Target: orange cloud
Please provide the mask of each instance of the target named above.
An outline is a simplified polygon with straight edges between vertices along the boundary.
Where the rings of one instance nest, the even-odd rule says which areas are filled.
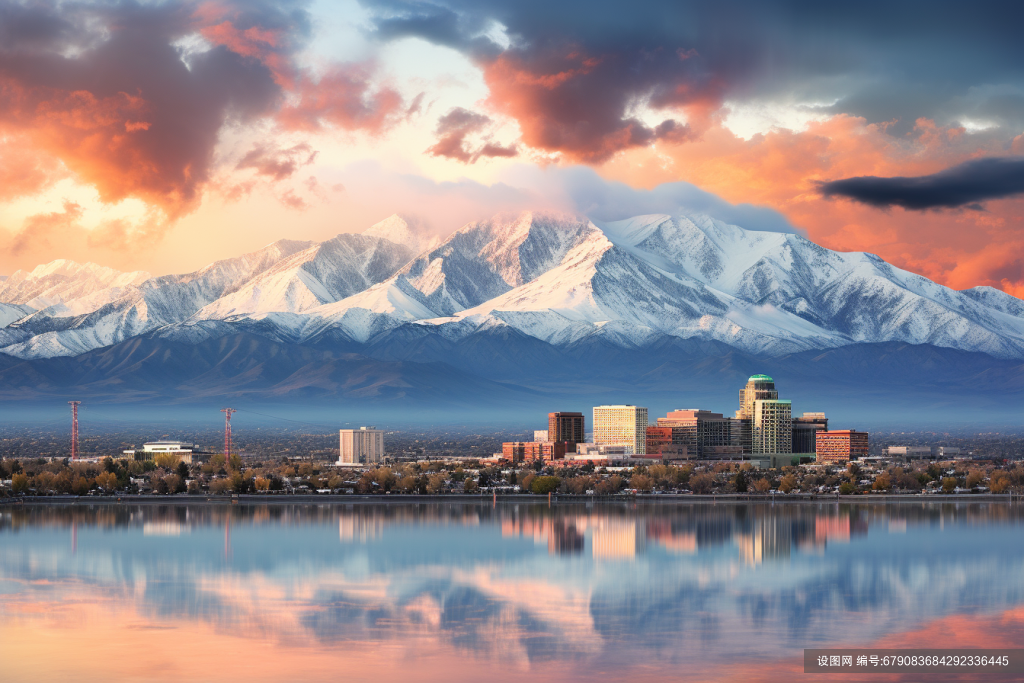
[[[6,201],[22,197],[35,195],[49,187],[58,180],[66,176],[67,172],[56,157],[40,152],[26,136],[13,136],[6,139],[0,139],[0,201]]]
[[[316,81],[306,74],[297,77],[293,90],[298,99],[296,104],[283,106],[277,116],[278,122],[287,129],[294,130],[317,131],[327,124],[350,130],[362,130],[373,133],[379,133],[400,119],[405,112],[404,101],[397,91],[388,87],[374,89],[370,83],[375,69],[371,63],[334,66]]]
[[[82,226],[83,208],[73,201],[65,200],[60,211],[43,212],[29,216],[17,232],[0,231],[0,268],[26,267],[60,258],[67,258],[71,255],[78,260],[108,261],[114,253],[122,256],[123,266],[129,266],[140,251],[153,246],[160,241],[168,227],[164,218],[159,211],[151,210],[138,221],[119,219],[107,220],[90,229]]]
[[[305,143],[300,143],[289,148],[280,149],[267,145],[257,145],[244,155],[236,165],[235,169],[254,169],[258,175],[266,176],[275,181],[283,180],[293,175],[298,168],[313,163],[318,153]]]
[[[96,189],[102,202],[113,203],[135,197],[163,214],[162,219],[143,221],[149,228],[134,241],[148,241],[197,208],[213,176],[214,152],[224,125],[230,120],[245,123],[256,119],[275,120],[287,130],[317,130],[329,126],[379,133],[408,114],[401,97],[393,88],[373,86],[376,70],[372,64],[336,65],[316,80],[296,61],[309,36],[308,14],[301,10],[227,1],[193,5],[158,4],[139,7],[40,6],[39,10],[54,26],[68,26],[36,40],[6,41],[0,48],[0,143],[7,154],[0,155],[0,200],[33,195],[67,174]],[[249,159],[258,172],[279,178],[289,174],[290,161]],[[199,32],[213,48],[183,53],[176,41]],[[304,202],[292,193],[281,200],[297,209]],[[108,234],[120,235],[128,224],[117,224]],[[34,229],[21,232],[25,240],[42,232]],[[22,241],[22,254],[31,251],[29,243]],[[281,106],[286,94],[293,95],[286,106]]]
[[[64,201],[63,211],[38,214],[29,217],[25,222],[21,231],[17,233],[11,241],[10,251],[17,256],[30,249],[51,249],[58,245],[65,246],[77,231],[77,224],[82,215],[82,209],[79,204],[69,201]]]
[[[647,188],[666,181],[686,180],[736,203],[744,202],[772,207],[785,214],[793,224],[805,229],[813,241],[836,250],[873,252],[892,263],[959,290],[985,284],[1012,293],[1024,292],[1024,199],[1006,199],[988,202],[985,210],[909,211],[902,209],[881,210],[845,200],[826,200],[819,194],[817,182],[853,176],[913,176],[934,173],[964,160],[1006,152],[1005,142],[992,137],[966,134],[961,127],[938,127],[934,122],[920,118],[911,134],[897,137],[887,132],[888,124],[869,124],[861,118],[839,115],[809,125],[806,131],[775,130],[744,141],[717,122],[696,140],[685,144],[666,144],[624,152],[601,167],[602,175]]]

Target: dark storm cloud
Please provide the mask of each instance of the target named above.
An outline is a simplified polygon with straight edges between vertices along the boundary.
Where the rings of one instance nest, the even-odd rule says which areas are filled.
[[[676,130],[684,138],[700,134],[701,119],[727,100],[779,99],[823,102],[826,111],[865,116],[870,122],[897,121],[890,132],[900,135],[923,116],[948,124],[970,117],[1020,132],[1024,125],[1024,41],[1019,40],[1019,27],[1024,24],[1024,4],[999,2],[964,3],[907,1],[899,2],[826,3],[803,0],[696,2],[664,1],[639,3],[523,0],[440,0],[436,2],[367,2],[382,40],[413,35],[461,50],[483,64],[492,94],[491,104],[525,124],[524,140],[537,147],[565,153],[580,160],[599,161],[617,150],[648,143],[659,136],[655,125],[642,123],[632,112],[638,102],[688,108],[688,118],[697,130]],[[500,24],[511,44],[489,38]]]
[[[132,195],[163,207],[172,216],[189,209],[198,198],[198,190],[208,178],[213,149],[220,129],[228,117],[243,119],[271,112],[282,91],[265,63],[220,46],[189,56],[187,63],[173,42],[196,31],[195,6],[184,4],[146,5],[127,3],[115,5],[37,3],[27,7],[5,2],[0,8],[0,35],[17,35],[16,40],[0,42],[0,128],[30,136],[40,152],[59,158],[83,180],[95,186],[103,198],[113,202]]]
[[[373,68],[360,64],[327,64],[317,79],[298,61],[311,36],[311,21],[303,0],[251,0],[140,2],[21,2],[0,0],[0,138],[23,140],[38,156],[57,160],[80,180],[95,187],[104,201],[115,202],[131,196],[160,207],[170,220],[195,209],[212,174],[213,152],[225,124],[270,117],[287,129],[317,129],[323,125],[378,131],[394,120],[393,113],[404,111],[402,100],[393,90],[372,88]],[[288,159],[277,166],[265,155],[245,162],[262,174],[289,175]]]
[[[893,177],[887,178],[871,176],[856,177],[822,183],[819,188],[825,197],[844,197],[866,204],[882,208],[897,206],[913,210],[962,207],[977,208],[978,202],[1017,195],[1024,192],[1024,157],[974,159],[931,175],[915,177]]]

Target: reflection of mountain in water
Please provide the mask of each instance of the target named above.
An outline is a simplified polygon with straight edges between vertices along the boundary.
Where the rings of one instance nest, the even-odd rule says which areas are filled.
[[[145,620],[198,619],[231,630],[241,623],[254,632],[334,643],[427,639],[496,659],[525,662],[612,657],[686,658],[685,644],[723,653],[742,641],[748,653],[773,653],[781,647],[866,642],[932,617],[1003,609],[1024,603],[1024,551],[1019,542],[1024,514],[1019,507],[903,503],[898,506],[661,504],[648,506],[440,505],[264,506],[99,506],[89,509],[46,508],[0,509],[0,580],[17,587],[9,598],[43,603],[72,599],[129,602]],[[77,536],[77,553],[71,554],[72,525]],[[230,554],[223,547],[230,530]]]

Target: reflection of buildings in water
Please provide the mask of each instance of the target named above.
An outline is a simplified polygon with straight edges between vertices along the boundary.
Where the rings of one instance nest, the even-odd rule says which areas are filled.
[[[545,518],[516,517],[501,520],[501,533],[503,537],[529,537],[533,539],[535,543],[546,543],[549,533],[549,526],[550,520]]]
[[[548,538],[548,548],[550,554],[571,554],[582,553],[585,541],[584,536],[577,529],[573,522],[565,520],[554,520],[551,525],[551,532]]]
[[[765,562],[788,560],[791,554],[792,545],[794,540],[793,527],[791,520],[772,515],[754,519],[750,533],[739,533],[735,536],[741,558],[746,565],[757,566]]]
[[[850,539],[850,518],[848,515],[838,516],[830,516],[818,515],[815,519],[815,540],[816,544],[824,544],[830,541],[835,542],[848,543]]]
[[[583,531],[586,527],[586,522],[575,518],[561,518],[557,519],[543,518],[513,518],[502,520],[501,525],[501,532],[503,537],[530,537],[538,544],[546,543],[550,554],[569,554],[580,553],[584,550],[585,540]]]
[[[697,520],[695,528],[696,540],[699,548],[708,548],[725,544],[734,536],[734,523],[732,519],[721,516],[716,517]]]
[[[906,518],[894,518],[889,520],[888,525],[888,529],[889,533],[901,533],[905,534],[907,531],[907,522]]]
[[[677,554],[694,554],[697,550],[697,537],[694,531],[678,531],[674,530],[670,521],[662,519],[647,520],[644,533],[647,540],[661,546],[669,552]]]
[[[592,554],[595,559],[621,559],[632,558],[643,552],[645,544],[645,537],[643,529],[636,520],[625,520],[609,518],[592,520],[591,531]]]
[[[339,537],[342,542],[364,542],[381,537],[384,525],[384,520],[377,517],[368,517],[350,514],[339,516]]]
[[[503,519],[501,523],[502,537],[531,537],[536,544],[546,544],[551,555],[581,554],[585,548],[585,533],[590,532],[593,557],[606,559],[632,557],[642,550],[645,536],[639,522],[601,516],[583,515],[567,515],[554,518],[521,516]]]
[[[803,515],[795,515],[781,514],[773,511],[765,513],[753,520],[747,532],[736,534],[736,540],[741,556],[745,563],[754,566],[767,562],[789,560],[794,547],[803,548],[816,546],[819,529],[816,519]]]
[[[144,522],[143,527],[143,532],[144,536],[179,536],[183,533],[188,533],[188,528],[178,522],[174,521],[163,520],[163,521]]]

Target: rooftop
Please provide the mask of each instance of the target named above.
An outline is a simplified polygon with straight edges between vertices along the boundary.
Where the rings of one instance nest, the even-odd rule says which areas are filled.
[[[749,377],[748,382],[752,381],[757,382],[773,382],[774,380],[769,376],[762,374],[757,374]]]

